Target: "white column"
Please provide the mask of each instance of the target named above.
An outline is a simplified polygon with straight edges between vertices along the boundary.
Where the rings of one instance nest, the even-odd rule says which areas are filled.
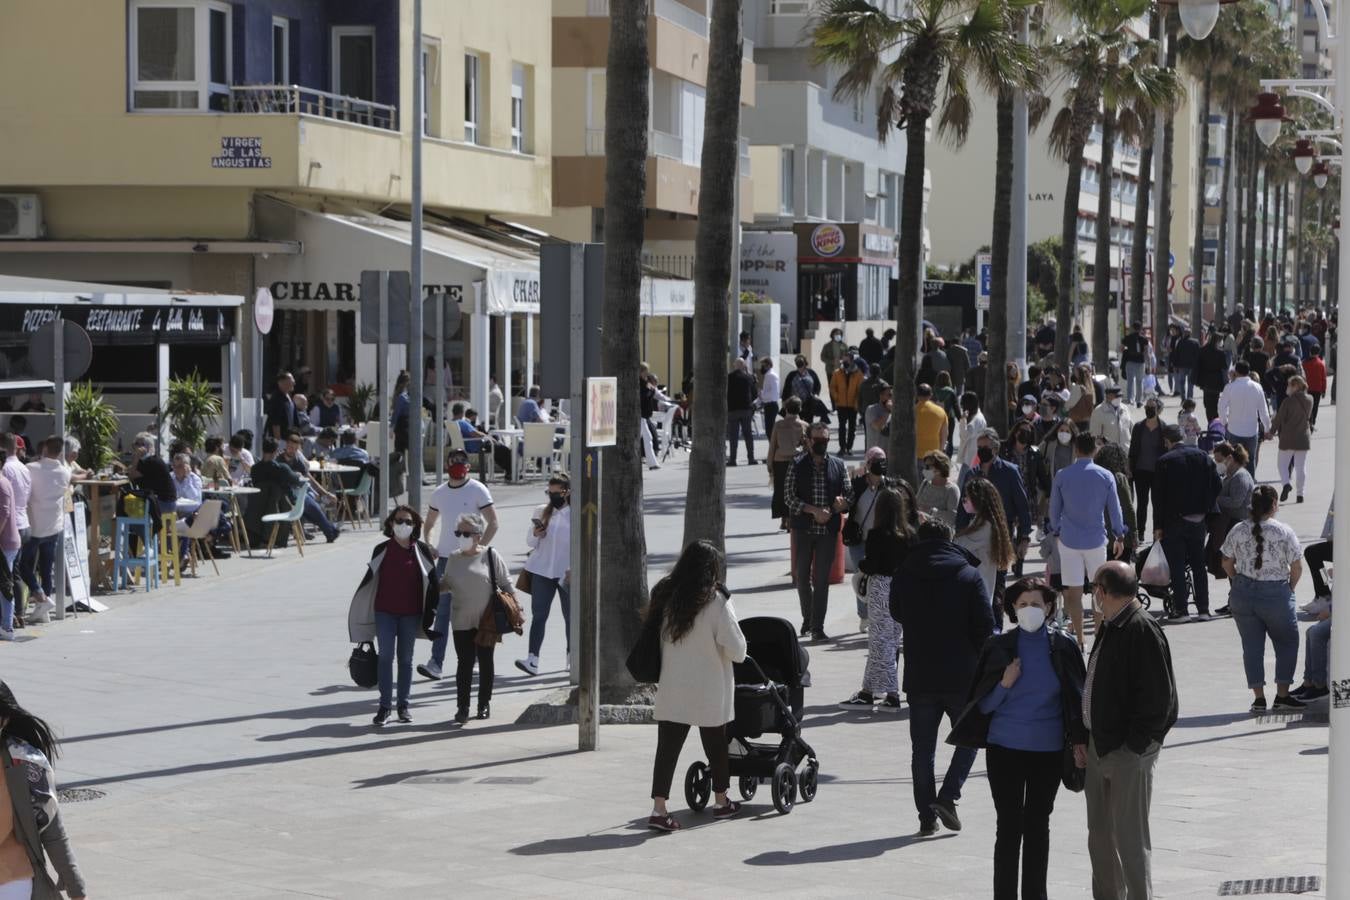
[[[168,403],[170,370],[169,345],[164,343],[158,343],[156,347],[157,357],[156,384],[157,408],[161,414],[161,423],[157,432],[159,446],[156,451],[162,454],[167,451],[169,441],[169,427],[167,419],[163,417],[163,411]]]
[[[524,316],[524,328],[525,362],[524,375],[526,392],[534,383],[534,366],[535,362],[534,351],[534,335],[535,315],[527,312]]]
[[[512,333],[513,315],[509,313],[502,317],[502,348],[500,357],[501,363],[501,375],[498,382],[509,405],[513,392],[511,375],[512,371]]]
[[[477,409],[484,411],[488,409],[487,399],[489,388],[490,366],[491,320],[484,310],[485,283],[477,280],[473,285],[474,295],[472,311],[469,317],[469,332],[468,336],[469,354],[466,376],[469,389],[469,401]]]

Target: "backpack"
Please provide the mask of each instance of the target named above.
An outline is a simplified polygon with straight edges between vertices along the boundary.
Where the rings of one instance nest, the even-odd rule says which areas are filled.
[[[804,410],[811,408],[808,404],[813,399],[814,395],[812,384],[809,374],[805,374],[798,372],[793,382],[792,393],[802,401]]]

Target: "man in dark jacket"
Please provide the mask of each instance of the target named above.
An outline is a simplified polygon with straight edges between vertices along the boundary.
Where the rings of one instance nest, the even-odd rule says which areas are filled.
[[[956,748],[939,792],[935,782],[935,749],[943,714],[954,723],[960,715],[976,673],[978,656],[994,629],[991,601],[977,567],[979,561],[968,551],[951,542],[952,530],[939,520],[930,520],[919,527],[915,543],[891,581],[890,611],[905,631],[903,688],[910,706],[911,763],[914,798],[920,821],[920,834],[935,834],[939,818],[950,831],[962,829],[955,807],[977,752],[970,748]]]
[[[826,424],[816,423],[809,428],[809,452],[799,455],[789,467],[784,489],[784,498],[792,517],[792,538],[795,555],[794,575],[802,616],[801,635],[811,634],[813,641],[827,640],[824,624],[827,613],[830,576],[838,546],[841,514],[851,506],[852,494],[846,467],[840,459],[828,455],[829,429]]]
[[[756,465],[753,439],[752,424],[756,391],[756,384],[753,376],[749,374],[745,359],[737,359],[727,379],[727,438],[730,445],[727,466],[736,466],[740,437],[744,439],[748,465]]]
[[[1180,430],[1175,426],[1165,426],[1162,435],[1164,451],[1155,464],[1152,493],[1156,541],[1161,541],[1172,577],[1172,589],[1175,605],[1171,621],[1185,621],[1189,595],[1185,574],[1186,566],[1190,567],[1194,583],[1197,620],[1209,621],[1208,572],[1205,565],[1206,517],[1215,507],[1222,485],[1211,457],[1197,448],[1183,444]]]
[[[1189,330],[1185,328],[1172,349],[1170,360],[1176,387],[1175,394],[1186,399],[1192,399],[1195,380],[1195,369],[1199,363],[1200,349],[1198,341],[1192,336]]]
[[[1206,418],[1204,426],[1218,417],[1218,407],[1219,397],[1227,382],[1228,363],[1218,332],[1211,327],[1205,346],[1200,350],[1194,376],[1195,384],[1201,389]]]
[[[1162,743],[1177,719],[1178,709],[1176,686],[1169,646],[1162,630],[1137,602],[1138,583],[1133,568],[1122,562],[1107,562],[1094,576],[1094,599],[1098,605],[1099,619],[1084,690],[1083,719],[1091,737],[1083,760],[1087,768],[1085,789],[1094,898],[1152,898],[1148,810],[1150,805],[1153,773]]]
[[[1031,528],[1030,512],[1022,474],[1017,466],[998,456],[1001,443],[995,429],[987,429],[976,438],[977,465],[962,474],[960,482],[963,498],[966,486],[972,477],[984,477],[993,483],[1003,501],[1005,516],[1010,533],[1019,544],[1028,538]],[[961,508],[957,512],[956,528],[964,528],[973,517]]]
[[[966,348],[958,342],[953,341],[944,348],[949,361],[950,371],[954,389],[958,396],[964,392],[964,387],[967,376],[972,364],[969,354]]]
[[[865,336],[858,346],[859,353],[870,366],[875,366],[879,364],[884,352],[882,342],[875,337],[873,328],[866,328]]]

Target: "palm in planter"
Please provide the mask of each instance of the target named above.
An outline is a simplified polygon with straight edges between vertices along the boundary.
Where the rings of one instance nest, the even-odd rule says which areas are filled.
[[[361,383],[354,386],[350,395],[347,399],[347,409],[348,419],[353,423],[363,423],[368,421],[374,413],[373,407],[376,392],[375,386],[368,383]]]
[[[170,378],[168,398],[161,415],[170,423],[173,433],[193,449],[200,449],[203,445],[208,426],[218,418],[222,411],[222,403],[209,382],[195,370],[184,378]]]
[[[77,461],[83,467],[95,470],[101,469],[109,465],[115,457],[114,443],[119,432],[119,420],[115,410],[104,400],[102,393],[88,381],[73,384],[65,403],[65,409],[68,429],[80,442],[81,446]]]

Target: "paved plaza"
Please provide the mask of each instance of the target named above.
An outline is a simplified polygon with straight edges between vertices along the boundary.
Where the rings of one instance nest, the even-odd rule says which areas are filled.
[[[105,796],[66,805],[66,823],[95,898],[449,897],[788,896],[890,896],[927,900],[989,897],[992,878],[993,808],[980,756],[959,805],[965,831],[919,839],[909,776],[908,713],[846,711],[835,704],[858,688],[866,652],[847,586],[835,587],[827,629],[837,640],[813,647],[806,727],[822,766],[819,796],[786,816],[775,814],[764,785],[739,820],[718,823],[687,811],[679,787],[698,740],[687,742],[671,805],[686,830],[662,836],[644,830],[656,729],[650,726],[606,726],[597,753],[576,752],[576,728],[514,725],[522,709],[564,684],[562,621],[554,611],[539,678],[525,679],[511,663],[526,652],[522,637],[499,646],[492,720],[454,727],[453,680],[414,683],[413,724],[371,728],[375,692],[354,687],[346,674],[348,603],[377,536],[368,530],[272,558],[234,559],[182,588],[110,598],[111,612],[29,629],[19,643],[0,647],[0,672],[27,706],[52,721],[66,741],[57,769],[63,787],[96,789]],[[1180,718],[1160,757],[1153,800],[1154,880],[1159,898],[1215,897],[1226,880],[1324,874],[1327,750],[1324,700],[1303,716],[1252,718],[1234,624],[1223,620],[1168,627],[1179,682]],[[728,580],[739,615],[780,614],[796,622],[797,599],[788,585],[787,544],[770,515],[764,468],[728,469]],[[1084,798],[1061,791],[1052,821],[1050,895],[1058,899],[1090,896]],[[647,527],[654,581],[679,550],[688,458],[679,456],[648,477]],[[1335,408],[1324,411],[1313,443],[1307,503],[1280,512],[1305,541],[1318,538],[1330,498]],[[496,544],[515,570],[523,557],[529,514],[543,487],[494,487],[503,526]],[[1259,476],[1273,478],[1274,445],[1265,444]],[[1306,576],[1299,588],[1300,603],[1312,596]]]

